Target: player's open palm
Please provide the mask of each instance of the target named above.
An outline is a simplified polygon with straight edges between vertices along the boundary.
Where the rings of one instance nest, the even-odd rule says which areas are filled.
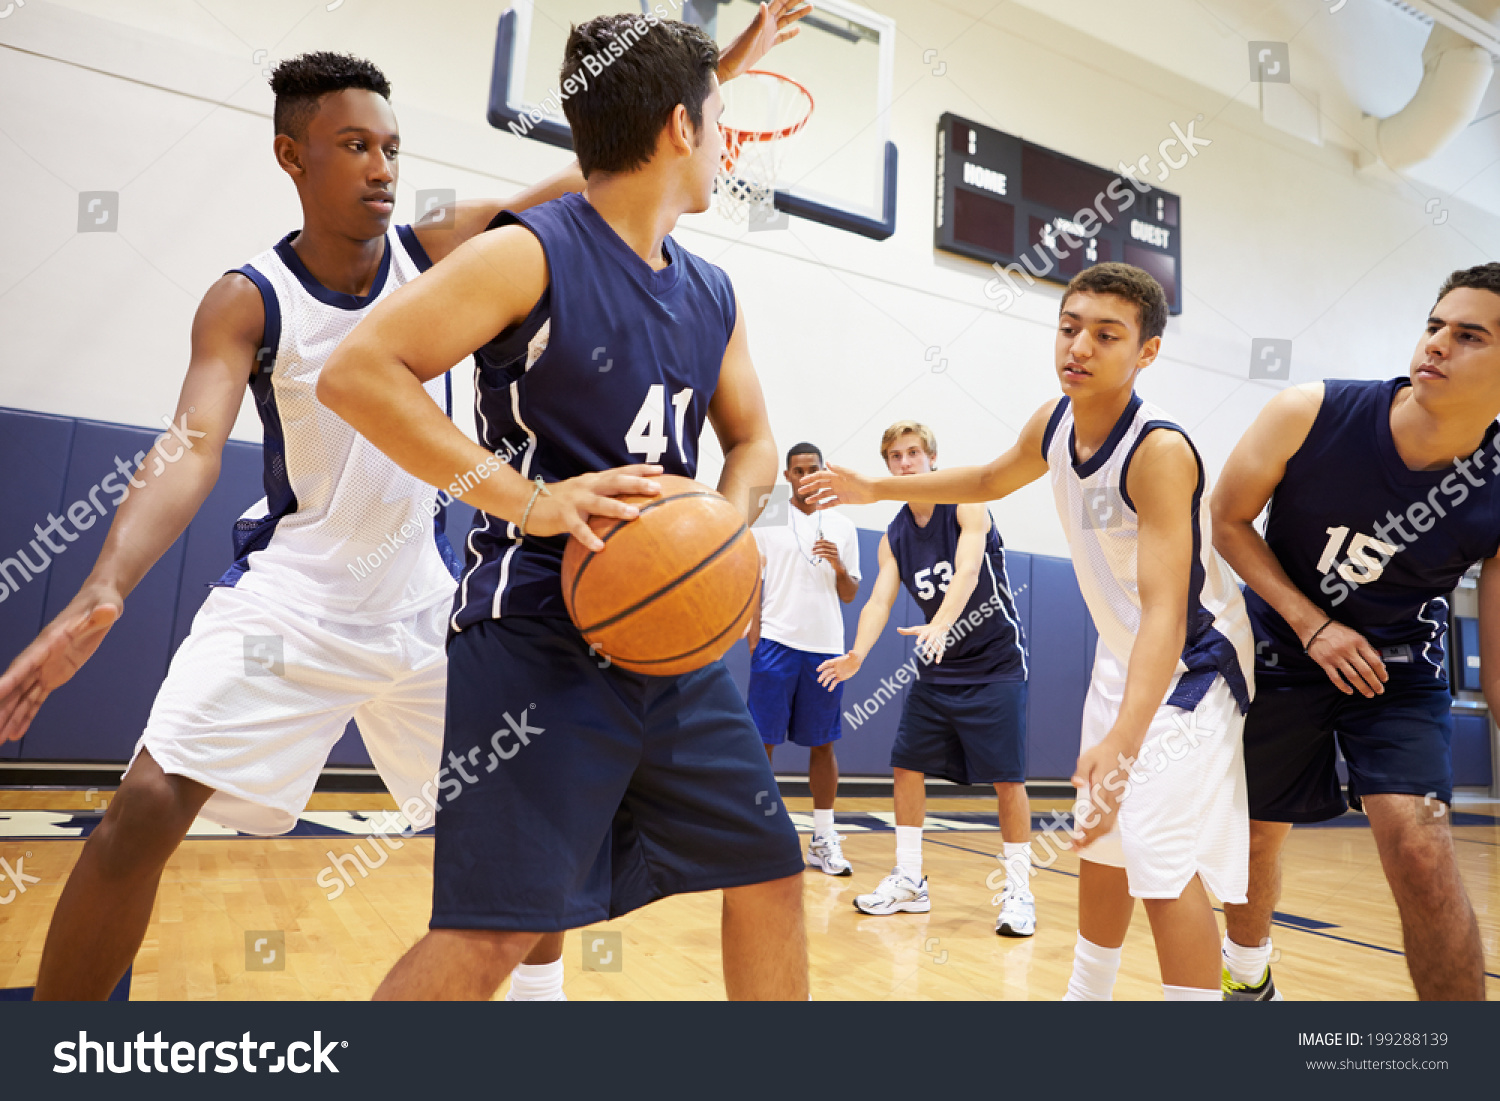
[[[604,550],[604,544],[588,525],[589,517],[598,516],[612,519],[631,520],[639,516],[637,507],[617,498],[631,496],[660,496],[660,485],[651,477],[664,472],[660,465],[637,464],[580,476],[549,484],[536,496],[524,525],[525,534],[537,536],[572,535],[592,552]]]
[[[944,654],[950,627],[939,620],[919,626],[898,628],[899,634],[916,636],[916,651],[923,661],[935,664],[940,663]]]
[[[849,679],[857,673],[862,664],[862,659],[855,651],[851,650],[843,656],[826,660],[818,666],[817,672],[820,685],[830,691],[839,684]]]
[[[773,48],[796,36],[801,30],[796,24],[814,9],[802,0],[770,0],[762,4],[754,20],[721,54],[718,74],[721,82],[736,78],[754,67]]]
[[[850,469],[835,465],[830,465],[808,476],[803,480],[802,487],[809,491],[809,500],[819,508],[829,508],[842,504],[867,504],[876,501],[871,480]]]
[[[93,654],[123,611],[123,598],[111,585],[81,592],[10,665],[0,679],[0,743],[20,739],[50,693],[68,681]]]
[[[1378,651],[1357,631],[1337,621],[1331,621],[1314,636],[1308,653],[1323,669],[1335,686],[1349,696],[1357,691],[1368,699],[1383,693],[1388,674]]]

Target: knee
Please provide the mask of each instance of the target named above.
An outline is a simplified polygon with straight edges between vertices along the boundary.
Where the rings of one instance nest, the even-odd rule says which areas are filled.
[[[765,907],[779,910],[801,912],[803,895],[803,877],[801,872],[791,876],[723,890],[725,907]]]
[[[163,863],[177,847],[196,813],[197,807],[184,807],[180,792],[168,776],[158,775],[131,783],[128,779],[111,801],[104,817],[88,839],[105,860],[106,867],[126,872],[152,864]]]
[[[1288,830],[1285,824],[1279,823],[1262,822],[1250,820],[1249,841],[1250,858],[1252,862],[1271,860],[1278,858]]]
[[[1437,895],[1444,884],[1456,878],[1456,869],[1451,846],[1446,832],[1436,828],[1413,827],[1402,830],[1385,844],[1387,873],[1393,887],[1403,886],[1422,894]]]
[[[833,743],[811,747],[809,751],[810,762],[819,763],[831,762],[835,760],[835,752]]]

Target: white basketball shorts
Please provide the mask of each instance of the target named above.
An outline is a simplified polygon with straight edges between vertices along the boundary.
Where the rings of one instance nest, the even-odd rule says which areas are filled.
[[[1242,905],[1246,901],[1249,847],[1248,804],[1242,741],[1244,719],[1226,681],[1220,677],[1193,712],[1165,705],[1158,710],[1131,770],[1114,829],[1080,852],[1081,859],[1126,869],[1131,896],[1146,899],[1179,898],[1196,873],[1219,901]],[[1083,716],[1081,747],[1085,751],[1105,739],[1117,717],[1125,689],[1126,665],[1099,644]]]
[[[444,722],[446,671],[445,640],[448,599],[408,618],[373,626],[329,622],[273,603],[265,596],[215,587],[197,613],[190,632],[174,656],[135,753],[145,748],[166,773],[184,776],[215,789],[201,815],[241,832],[271,836],[293,829],[331,752],[351,718],[356,721],[373,763],[399,805],[418,794],[439,770]]]

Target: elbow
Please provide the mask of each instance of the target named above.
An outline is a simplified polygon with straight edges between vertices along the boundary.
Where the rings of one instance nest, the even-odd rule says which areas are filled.
[[[349,395],[348,377],[349,373],[348,358],[338,350],[334,351],[320,373],[316,388],[316,397],[319,402],[342,417],[345,413]]]

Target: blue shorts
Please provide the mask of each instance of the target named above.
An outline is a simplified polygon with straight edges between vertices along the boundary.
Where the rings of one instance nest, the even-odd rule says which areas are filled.
[[[891,754],[891,766],[962,784],[1025,782],[1025,724],[1027,689],[1026,681],[1001,681],[976,684],[948,685],[918,680],[906,697]]]
[[[1446,681],[1402,671],[1398,665],[1388,665],[1389,679],[1381,696],[1344,695],[1321,672],[1318,680],[1280,685],[1262,674],[1243,732],[1250,819],[1294,823],[1323,821],[1343,814],[1347,807],[1336,775],[1336,745],[1347,763],[1350,801],[1357,807],[1359,796],[1390,793],[1428,796],[1449,804],[1452,795],[1451,696]]]
[[[802,874],[799,839],[779,796],[770,765],[735,684],[722,661],[677,677],[656,677],[605,667],[567,619],[511,617],[469,625],[450,642],[443,772],[439,772],[431,927],[554,933],[614,918],[668,895],[740,886]]]
[[[804,747],[814,747],[830,743],[841,738],[840,713],[843,685],[839,684],[830,692],[818,683],[817,666],[837,655],[806,652],[763,638],[752,653],[747,705],[764,745],[778,745],[787,740]]]

